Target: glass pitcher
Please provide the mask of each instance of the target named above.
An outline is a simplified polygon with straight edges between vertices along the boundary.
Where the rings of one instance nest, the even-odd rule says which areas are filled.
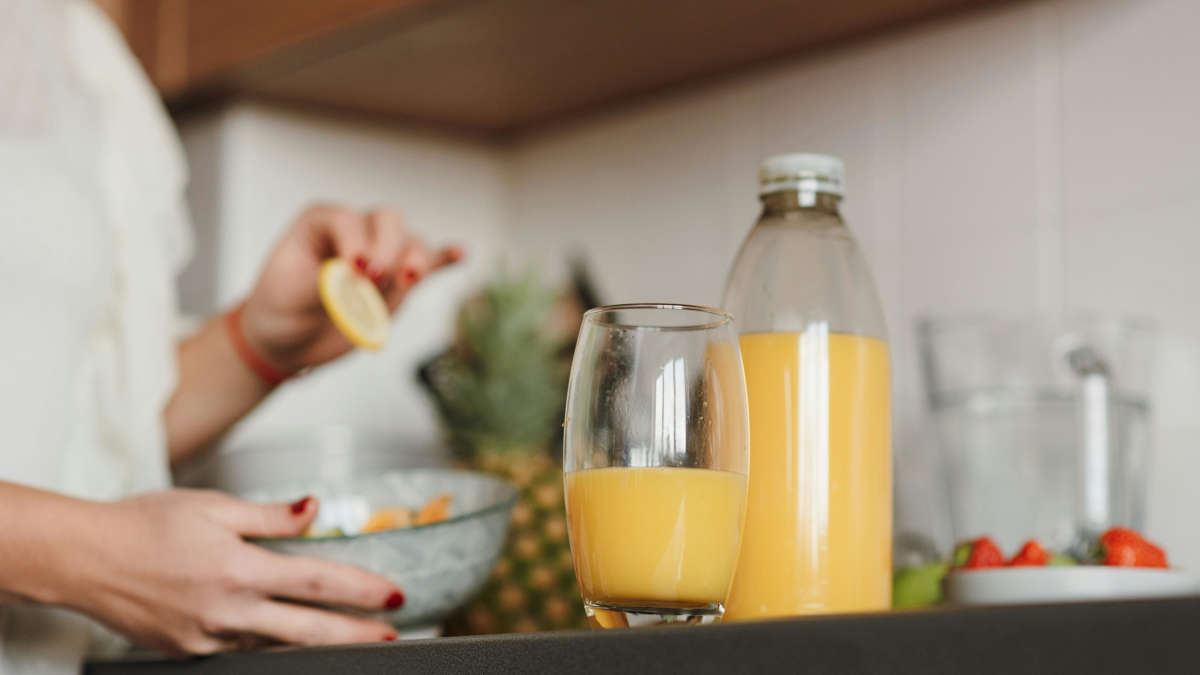
[[[980,315],[921,319],[917,327],[929,403],[940,447],[953,533],[957,541],[989,534],[1006,550],[1015,550],[1025,540],[1036,537],[1044,546],[1060,550],[1075,549],[1110,526],[1143,527],[1151,410],[1148,394],[1153,332],[1146,322],[1083,316],[1066,318]]]

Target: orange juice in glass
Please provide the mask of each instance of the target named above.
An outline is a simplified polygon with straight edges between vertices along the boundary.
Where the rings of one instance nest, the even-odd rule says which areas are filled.
[[[591,605],[593,625],[602,625],[604,609],[629,607],[686,609],[716,607],[725,601],[736,563],[746,492],[745,474],[694,468],[658,467],[632,468],[618,467],[576,471],[565,474],[567,510],[576,570],[583,595]]]
[[[572,368],[564,430],[564,483],[571,548],[589,622],[597,628],[666,623],[707,623],[722,616],[739,551],[747,487],[748,412],[740,354],[728,315],[708,308],[671,305],[623,305],[593,309],[585,315]]]

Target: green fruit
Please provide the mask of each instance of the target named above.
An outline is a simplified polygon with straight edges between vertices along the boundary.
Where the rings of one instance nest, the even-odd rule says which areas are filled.
[[[948,566],[942,561],[918,566],[899,569],[894,572],[893,581],[893,608],[904,608],[926,607],[938,604],[942,599],[942,580],[947,572]]]
[[[951,565],[954,567],[960,567],[965,566],[969,559],[974,544],[971,542],[964,542],[957,545],[952,555]]]
[[[1074,566],[1078,564],[1074,558],[1068,555],[1056,553],[1051,555],[1048,562],[1048,566]]]

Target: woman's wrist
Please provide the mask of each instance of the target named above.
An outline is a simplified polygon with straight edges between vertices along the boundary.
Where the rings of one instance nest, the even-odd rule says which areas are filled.
[[[223,321],[226,333],[235,351],[242,363],[266,384],[272,387],[277,386],[294,374],[294,370],[278,364],[278,358],[270,355],[271,351],[255,331],[246,331],[245,310],[247,303],[243,302],[224,314]]]
[[[7,598],[85,610],[97,566],[103,566],[103,548],[97,545],[95,533],[109,530],[108,516],[111,505],[78,499],[14,484],[0,483],[0,503],[4,503],[6,513],[0,517],[0,525],[6,533],[0,551],[0,589]]]
[[[63,496],[62,513],[55,521],[62,535],[48,542],[54,554],[54,562],[46,567],[47,575],[36,601],[46,604],[64,607],[94,615],[101,597],[121,576],[121,570],[111,564],[120,544],[117,536],[120,526],[117,510],[113,503],[81,500]]]
[[[313,333],[319,329],[321,323],[326,320],[323,308],[318,306],[315,313],[308,311],[283,312],[272,309],[269,301],[260,297],[257,289],[242,303],[241,326],[243,336],[252,349],[273,366],[292,377],[306,371],[312,364],[306,362],[305,353]]]

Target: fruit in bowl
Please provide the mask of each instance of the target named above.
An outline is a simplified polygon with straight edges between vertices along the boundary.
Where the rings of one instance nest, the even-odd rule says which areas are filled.
[[[1162,568],[1168,568],[1166,555],[1163,549],[1144,539],[1135,531],[1124,528],[1111,528],[1099,538],[1092,555],[1104,565]]]
[[[954,562],[943,583],[945,595],[950,603],[960,605],[986,605],[1085,601],[1169,597],[1195,593],[1198,589],[1195,578],[1182,571],[1168,568],[1165,552],[1133,530],[1126,528],[1111,528],[1089,544],[1087,552],[1078,559],[1065,554],[1048,552],[1035,540],[1029,540],[1007,561],[989,537],[962,543],[956,550]]]
[[[1003,567],[1067,566],[1078,564],[1076,560],[1068,554],[1047,552],[1036,539],[1027,540],[1015,555],[1006,560],[1003,553],[991,538],[986,536],[960,543],[956,548],[952,558],[951,569],[958,571]]]
[[[1087,546],[1087,553],[1077,558],[1065,552],[1049,552],[1035,539],[1028,540],[1009,558],[992,539],[986,536],[962,542],[955,549],[949,561],[939,561],[897,570],[893,582],[893,606],[899,609],[936,605],[945,598],[956,604],[998,604],[1170,596],[1198,591],[1195,579],[1182,571],[1168,568],[1167,556],[1161,548],[1129,528],[1110,528]]]
[[[365,534],[437,523],[449,519],[453,497],[444,493],[434,497],[418,508],[399,506],[386,506],[373,509],[367,499],[359,495],[335,497],[322,501],[317,516],[304,534],[303,538],[321,538]]]
[[[1088,545],[1088,553],[1079,560],[1066,553],[1048,553],[1035,538],[1028,540],[1014,556],[1006,561],[1002,552],[992,539],[986,536],[960,543],[956,548],[952,560],[952,570],[962,571],[998,567],[1045,566],[1049,565],[1066,566],[1080,564],[1132,567],[1168,568],[1167,559],[1163,549],[1129,528],[1114,527],[1106,531]]]

